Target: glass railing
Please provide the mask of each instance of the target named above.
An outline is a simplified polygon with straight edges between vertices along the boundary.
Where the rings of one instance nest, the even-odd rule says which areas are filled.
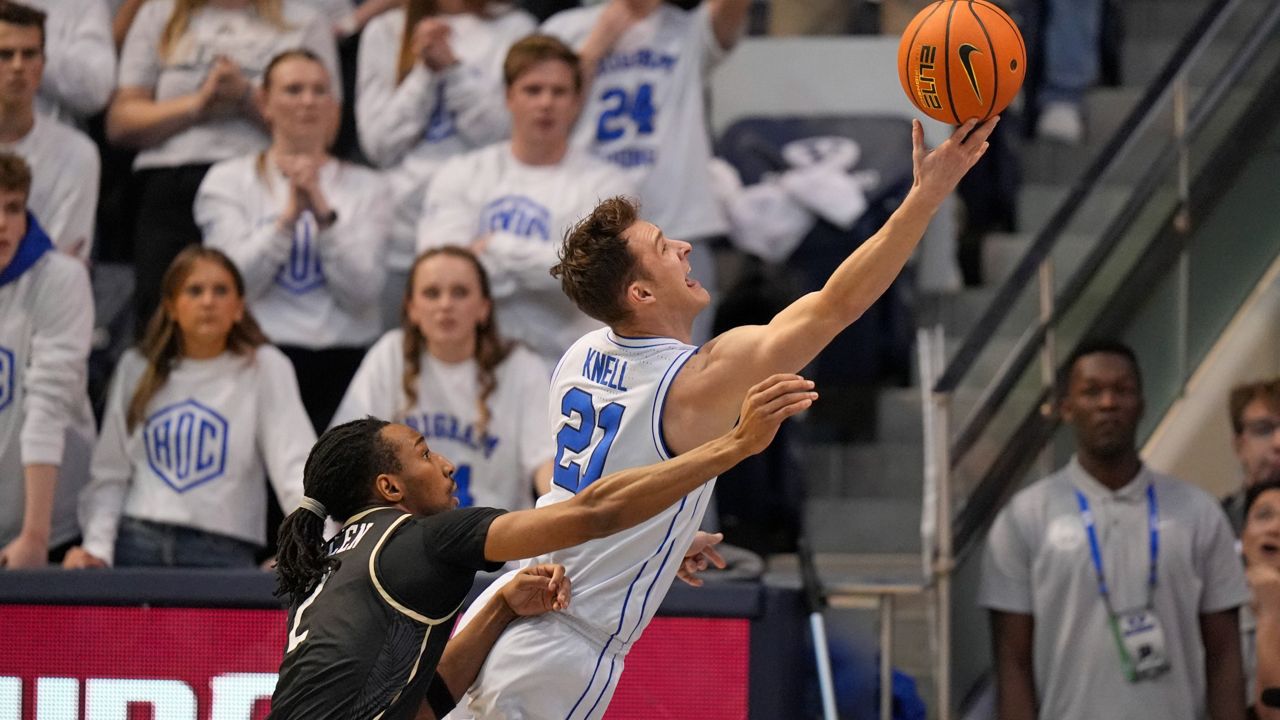
[[[1141,311],[1150,315],[1133,333],[1163,349],[1146,372],[1149,388],[1169,388],[1149,398],[1148,423],[1156,422],[1277,249],[1259,237],[1280,214],[1278,198],[1239,198],[1252,212],[1221,210],[1238,200],[1222,196],[1222,183],[1197,177],[1234,177],[1268,141],[1265,136],[1275,121],[1249,126],[1249,118],[1268,111],[1268,97],[1276,95],[1280,68],[1280,4],[1270,0],[1226,0],[1214,3],[1127,120],[1040,233],[972,333],[951,358],[933,390],[945,398],[950,497],[957,514],[955,551],[963,552],[1010,488],[1007,473],[1028,467],[1052,429],[1034,426],[1047,416],[1053,382],[1062,358],[1087,335],[1123,335]],[[996,471],[1005,475],[999,487],[982,487]],[[1153,308],[1163,300],[1177,312],[1161,314]]]

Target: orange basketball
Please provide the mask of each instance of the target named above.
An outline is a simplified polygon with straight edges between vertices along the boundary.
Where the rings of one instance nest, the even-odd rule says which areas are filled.
[[[971,118],[985,119],[1002,111],[1015,97],[1025,78],[1026,52],[1020,31],[1006,13],[987,0],[940,0],[927,6],[911,20],[901,38],[898,54],[899,80],[914,105],[931,118],[951,124],[960,124]]]

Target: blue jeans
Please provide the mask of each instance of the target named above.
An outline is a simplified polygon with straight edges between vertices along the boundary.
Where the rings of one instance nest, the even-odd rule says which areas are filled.
[[[255,556],[258,548],[251,543],[195,529],[123,517],[116,538],[114,566],[119,567],[200,567],[209,568],[256,567]]]
[[[1048,13],[1045,31],[1044,87],[1041,94],[1041,104],[1057,101],[1080,103],[1086,91],[1092,87],[1098,79],[1103,0],[1045,0]]]

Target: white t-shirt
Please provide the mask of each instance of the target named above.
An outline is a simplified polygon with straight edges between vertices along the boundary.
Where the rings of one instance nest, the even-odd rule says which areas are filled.
[[[575,131],[574,143],[624,168],[637,185],[645,216],[672,237],[689,240],[726,233],[729,225],[712,191],[709,161],[712,155],[705,112],[705,83],[709,72],[726,54],[713,33],[708,3],[689,12],[665,3],[626,31],[599,65]],[[546,20],[542,30],[580,49],[603,11],[602,5],[563,11]]]
[[[573,148],[557,165],[531,166],[516,160],[507,141],[452,159],[441,169],[427,190],[426,210],[418,227],[418,251],[447,245],[466,246],[478,238],[487,236],[485,251],[479,256],[489,275],[492,291],[497,302],[499,329],[507,336],[520,340],[540,354],[549,364],[557,362],[566,348],[584,334],[602,325],[579,311],[564,294],[559,281],[550,275],[549,270],[557,261],[564,234],[602,200],[615,195],[633,195],[634,187],[620,170]]]
[[[977,603],[986,608],[1035,617],[1033,667],[1041,717],[1059,720],[1092,720],[1109,717],[1137,720],[1198,720],[1206,716],[1205,657],[1198,616],[1238,607],[1248,602],[1249,595],[1229,524],[1217,501],[1199,488],[1145,467],[1126,487],[1112,491],[1091,477],[1074,457],[1066,467],[1018,493],[997,517],[988,537]],[[1102,597],[1076,492],[1084,493],[1094,519],[1105,578],[1116,612],[1142,608],[1147,601],[1150,547],[1147,487],[1154,487],[1158,517],[1158,575],[1151,602],[1163,632],[1170,670],[1157,678],[1130,684],[1125,677]]]
[[[67,542],[77,535],[76,498],[88,478],[88,459],[96,431],[87,393],[87,363],[93,326],[93,300],[87,271],[82,263],[58,253],[49,251],[17,279],[0,286],[0,547],[17,537],[23,522],[25,490],[23,467],[30,464],[59,465],[50,541],[52,546]]]
[[[206,5],[192,14],[186,33],[174,43],[167,58],[159,57],[160,38],[174,8],[174,0],[150,0],[139,9],[121,51],[118,86],[151,89],[157,102],[198,92],[217,56],[226,56],[238,65],[247,78],[258,85],[269,61],[283,51],[303,47],[319,55],[332,77],[331,88],[340,100],[342,83],[330,24],[318,12],[297,0],[283,0],[284,30],[258,17],[253,9],[233,10]],[[204,121],[138,153],[135,169],[178,166],[186,164],[211,163],[264,149],[270,141],[263,127],[245,116]]]
[[[104,414],[102,431],[93,452],[92,481],[80,496],[79,515],[84,534],[83,547],[91,554],[111,563],[120,516],[199,529],[264,546],[267,502],[266,483],[268,475],[286,515],[296,509],[301,499],[304,462],[316,438],[301,401],[292,364],[277,348],[263,344],[249,356],[227,352],[208,360],[178,359],[165,385],[150,399],[143,419],[130,432],[126,426],[127,410],[147,361],[134,349],[126,353],[117,365]]]
[[[362,149],[375,165],[386,170],[397,208],[388,265],[398,269],[408,268],[413,260],[415,229],[422,211],[423,192],[432,175],[447,158],[508,137],[510,120],[506,109],[502,65],[510,45],[536,30],[536,22],[529,14],[518,10],[500,10],[489,18],[466,14],[440,16],[451,27],[450,44],[460,64],[436,74],[420,62],[397,84],[399,56],[405,21],[404,9],[393,9],[371,20],[362,33],[359,50],[356,108],[357,128]]]
[[[194,216],[208,246],[227,252],[245,277],[247,302],[267,335],[275,344],[313,348],[367,346],[378,336],[387,231],[390,220],[390,205],[382,178],[373,170],[331,159],[319,171],[320,190],[339,217],[333,226],[321,231],[312,212],[303,212],[290,234],[278,231],[277,220],[288,201],[289,183],[271,160],[257,154],[219,162],[207,173],[196,196]]]
[[[415,406],[410,407],[402,385],[404,371],[403,333],[399,328],[386,333],[367,353],[332,421],[333,425],[370,415],[411,426],[425,436],[431,451],[441,453],[453,463],[461,504],[516,509],[533,506],[533,472],[552,458],[549,427],[541,410],[546,406],[549,369],[537,356],[518,345],[495,370],[496,388],[487,402],[491,417],[483,434],[475,427],[479,418],[477,366],[473,359],[457,364],[442,363],[423,351]]]
[[[47,15],[45,23],[45,66],[37,100],[37,109],[51,116],[81,122],[105,108],[115,87],[116,54],[112,33],[112,19],[104,0],[23,0],[25,4],[44,11]]]
[[[57,248],[87,262],[92,250],[99,189],[100,161],[97,147],[83,132],[50,117],[43,117],[37,111],[34,125],[28,134],[12,145],[0,144],[0,150],[11,151],[24,159],[32,170],[32,184],[27,205]]]

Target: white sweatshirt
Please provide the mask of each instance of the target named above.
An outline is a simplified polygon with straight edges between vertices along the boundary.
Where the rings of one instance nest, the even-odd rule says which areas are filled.
[[[303,47],[319,55],[332,77],[331,88],[341,101],[342,85],[331,24],[314,9],[295,0],[283,0],[285,31],[259,18],[253,10],[231,10],[206,5],[192,14],[187,30],[164,59],[159,54],[160,39],[174,7],[174,0],[150,0],[139,9],[126,37],[120,57],[118,86],[151,89],[156,102],[194,93],[199,89],[218,55],[229,57],[254,84],[260,84],[267,63],[282,51]],[[204,121],[138,153],[135,169],[179,166],[186,164],[211,163],[264,149],[270,140],[262,126],[243,116]]]
[[[293,366],[280,350],[265,344],[248,356],[227,352],[208,360],[179,359],[164,386],[149,400],[144,419],[129,432],[126,428],[127,409],[147,362],[135,349],[122,356],[112,381],[100,436],[93,453],[92,480],[80,497],[79,514],[84,535],[83,548],[96,557],[112,563],[120,516],[193,528],[264,546],[267,502],[266,481],[268,476],[286,515],[299,506],[305,460],[316,438],[301,401]]]
[[[497,302],[499,327],[504,334],[527,344],[553,365],[577,338],[602,324],[581,313],[563,293],[559,281],[550,275],[549,270],[557,261],[564,234],[602,200],[617,195],[634,195],[634,186],[621,170],[581,150],[571,149],[558,165],[533,167],[516,160],[507,141],[454,158],[441,168],[427,191],[426,209],[418,228],[418,251],[448,245],[467,246],[480,237],[488,237],[480,258],[490,276],[492,292]]]
[[[512,509],[532,507],[534,471],[552,458],[551,429],[545,413],[550,376],[548,367],[530,351],[517,346],[495,372],[497,386],[487,402],[492,417],[483,436],[476,430],[478,386],[475,360],[454,364],[440,362],[424,351],[417,386],[417,403],[411,409],[401,381],[404,373],[403,332],[398,329],[387,332],[367,353],[331,423],[335,425],[369,415],[412,426],[424,435],[431,450],[442,454],[454,464],[459,497],[465,504]]]
[[[712,191],[709,161],[712,155],[705,112],[705,82],[711,70],[726,54],[712,30],[709,3],[687,11],[664,2],[651,14],[628,29],[615,44],[610,54],[601,60],[577,124],[574,143],[626,169],[637,184],[646,217],[671,237],[689,240],[727,233],[728,223]],[[604,5],[566,10],[548,18],[542,30],[579,49],[595,27]]]
[[[112,17],[104,0],[22,0],[26,4],[47,12],[46,27],[45,67],[37,100],[37,109],[46,114],[79,123],[105,109],[114,89],[117,57],[112,34]]]
[[[280,232],[276,223],[287,202],[290,184],[272,161],[264,159],[260,173],[258,153],[220,162],[208,171],[197,194],[194,213],[206,245],[227,252],[245,277],[248,304],[272,343],[317,349],[339,346],[367,346],[377,338],[381,325],[379,300],[385,273],[384,262],[390,206],[383,180],[373,170],[330,159],[319,171],[320,190],[339,217],[334,225],[321,231],[311,212],[302,213],[291,234]]]
[[[460,64],[436,74],[420,62],[397,84],[399,55],[405,23],[404,9],[393,9],[371,20],[362,33],[358,57],[356,115],[360,144],[375,166],[386,169],[396,207],[388,266],[399,269],[409,268],[413,258],[415,228],[422,210],[422,194],[429,180],[445,159],[508,137],[510,121],[505,101],[502,65],[510,45],[537,29],[533,17],[523,11],[504,10],[487,19],[468,14],[440,16],[451,27],[450,44]]]
[[[69,541],[77,534],[75,501],[88,476],[88,457],[95,433],[94,422],[88,399],[86,366],[93,326],[93,302],[87,270],[82,263],[56,252],[48,252],[16,280],[0,286],[0,546],[12,540],[23,527],[25,488],[23,469],[26,464],[60,465],[50,540],[53,545]]]
[[[99,192],[100,160],[97,147],[84,133],[51,117],[46,117],[37,112],[32,130],[14,144],[0,143],[0,149],[17,154],[27,162],[32,172],[32,184],[27,204],[59,251],[73,254],[86,262],[90,257],[94,238],[95,218]]]

